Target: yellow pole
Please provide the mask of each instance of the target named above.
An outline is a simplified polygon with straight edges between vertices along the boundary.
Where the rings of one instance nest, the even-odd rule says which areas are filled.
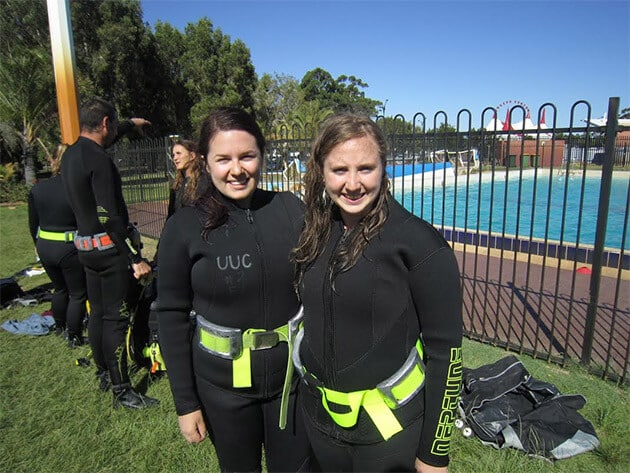
[[[51,45],[56,86],[62,144],[72,144],[78,139],[80,132],[76,81],[74,73],[75,67],[75,61],[69,4],[69,0],[47,0],[47,6],[50,30]]]

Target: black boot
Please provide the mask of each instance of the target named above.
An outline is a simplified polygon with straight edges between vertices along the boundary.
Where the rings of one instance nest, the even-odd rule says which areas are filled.
[[[68,346],[71,350],[77,347],[85,345],[85,341],[81,335],[72,334],[71,336],[69,333],[68,338]]]
[[[138,393],[130,387],[128,387],[121,390],[118,388],[113,390],[113,407],[117,408],[121,406],[130,409],[142,409],[154,406],[159,404],[159,400]]]
[[[108,370],[103,370],[105,371],[97,371],[96,375],[99,382],[99,390],[103,392],[105,392],[109,390],[111,386],[110,376]]]

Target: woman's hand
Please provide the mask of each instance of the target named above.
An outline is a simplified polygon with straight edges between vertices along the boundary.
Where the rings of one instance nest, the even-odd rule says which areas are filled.
[[[437,467],[429,465],[416,458],[415,463],[415,468],[417,473],[447,473],[448,471],[447,467]]]
[[[188,443],[199,443],[206,437],[207,431],[201,410],[197,410],[185,415],[178,416],[178,420],[180,431]]]

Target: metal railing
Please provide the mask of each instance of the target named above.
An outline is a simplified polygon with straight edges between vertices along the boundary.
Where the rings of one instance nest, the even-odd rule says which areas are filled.
[[[600,376],[627,385],[630,342],[630,236],[628,230],[630,207],[630,143],[617,135],[616,120],[609,120],[606,128],[582,124],[590,118],[590,104],[578,101],[572,108],[569,128],[476,129],[471,127],[473,113],[463,109],[451,127],[442,111],[430,122],[420,113],[407,123],[402,117],[376,119],[388,137],[390,152],[387,169],[391,179],[391,192],[409,211],[433,224],[453,246],[459,261],[464,299],[464,328],[467,337],[564,365],[578,361]],[[132,219],[144,234],[158,238],[166,215],[170,169],[168,139],[115,151],[123,176],[125,194]],[[262,188],[303,193],[302,176],[312,134],[295,127],[282,129],[269,138],[261,184]],[[480,123],[487,123],[495,109],[483,110]],[[511,109],[511,116],[527,113],[519,104]],[[538,112],[539,121],[543,109],[555,113],[553,104],[544,104]],[[608,116],[616,116],[615,99],[611,99]],[[576,109],[583,109],[587,119],[578,123]]]

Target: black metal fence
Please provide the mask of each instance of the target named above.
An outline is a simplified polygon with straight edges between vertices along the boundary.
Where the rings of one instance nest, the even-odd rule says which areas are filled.
[[[609,120],[606,127],[589,124],[590,105],[580,101],[572,108],[570,128],[528,126],[524,119],[521,129],[499,126],[494,108],[482,111],[481,123],[493,122],[491,129],[472,129],[473,113],[462,109],[452,128],[441,111],[430,122],[420,113],[409,122],[399,116],[392,119],[376,118],[389,140],[390,155],[387,168],[391,181],[390,191],[408,210],[433,224],[454,247],[459,260],[464,298],[465,333],[468,337],[563,365],[579,361],[597,375],[627,385],[630,344],[630,237],[628,227],[630,208],[630,140],[619,136],[616,120]],[[170,171],[169,139],[119,146],[116,151],[132,221],[136,221],[142,233],[158,238],[165,220]],[[294,127],[281,129],[269,139],[260,187],[277,190],[288,190],[302,196],[302,177],[313,130]],[[617,116],[618,99],[611,99],[608,116]],[[578,104],[584,111],[586,120],[576,120],[574,110]],[[521,106],[514,106],[510,116],[527,113]],[[546,110],[556,111],[552,104],[546,104],[539,110],[538,117]]]

